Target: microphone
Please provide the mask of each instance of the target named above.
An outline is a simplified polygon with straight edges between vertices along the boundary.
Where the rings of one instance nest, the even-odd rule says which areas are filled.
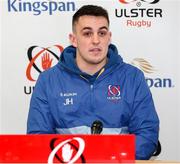
[[[98,120],[96,120],[92,123],[91,130],[91,134],[100,134],[102,132],[103,126],[102,122]]]

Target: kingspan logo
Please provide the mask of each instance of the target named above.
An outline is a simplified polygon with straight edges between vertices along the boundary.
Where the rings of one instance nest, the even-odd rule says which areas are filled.
[[[171,78],[168,77],[168,78],[155,77],[155,78],[146,77],[146,81],[149,87],[152,88],[150,87],[161,88],[173,88],[174,86]],[[136,58],[130,63],[135,66],[141,70],[146,74],[152,74],[158,71],[146,60],[142,58]]]
[[[59,1],[41,0],[37,1],[39,0],[34,1],[30,0],[8,0],[8,12],[13,12],[17,13],[17,12],[21,13],[25,13],[30,12],[34,15],[36,16],[40,15],[44,12],[45,12],[50,15],[53,15],[55,11],[56,12],[62,12],[71,11],[75,11],[76,7],[75,6],[75,2],[71,1]]]

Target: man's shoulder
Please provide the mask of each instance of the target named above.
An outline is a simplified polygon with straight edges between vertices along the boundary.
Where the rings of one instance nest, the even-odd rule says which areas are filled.
[[[124,73],[127,74],[143,74],[143,73],[140,69],[135,66],[131,64],[127,63],[124,62],[122,66],[122,67],[119,68],[119,70],[123,69]]]

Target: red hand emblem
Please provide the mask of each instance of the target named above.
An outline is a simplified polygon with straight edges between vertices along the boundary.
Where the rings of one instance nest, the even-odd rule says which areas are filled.
[[[43,53],[45,54],[43,55],[41,60],[42,62],[42,66],[43,70],[46,70],[50,68],[52,63],[52,60],[54,59],[50,59],[49,53],[45,52],[47,53]]]

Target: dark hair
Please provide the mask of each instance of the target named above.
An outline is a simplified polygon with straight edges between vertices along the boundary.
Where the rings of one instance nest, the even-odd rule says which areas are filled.
[[[80,9],[79,8],[73,16],[72,23],[72,25],[73,29],[75,24],[81,16],[86,16],[84,15],[93,16],[101,16],[107,19],[109,25],[109,18],[107,10],[106,11],[103,7],[94,5],[86,5],[82,6]]]

